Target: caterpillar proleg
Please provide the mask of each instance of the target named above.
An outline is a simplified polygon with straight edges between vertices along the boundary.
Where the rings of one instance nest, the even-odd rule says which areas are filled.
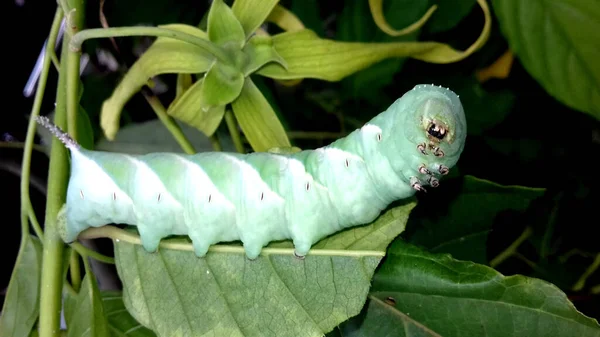
[[[437,187],[440,180],[458,161],[466,140],[466,122],[463,108],[457,95],[448,89],[432,85],[417,85],[360,128],[324,147],[290,154],[260,152],[245,154],[218,152],[205,152],[192,155],[173,153],[157,153],[133,155],[87,150],[79,146],[74,140],[43,117],[38,118],[38,122],[49,129],[64,143],[71,153],[71,170],[65,209],[66,222],[61,230],[64,242],[73,242],[83,230],[113,223],[137,226],[144,249],[151,253],[157,250],[161,239],[171,235],[187,235],[191,239],[196,256],[204,257],[210,246],[222,242],[241,241],[248,258],[255,259],[270,241],[292,239],[296,256],[303,257],[308,253],[312,245],[324,237],[347,228],[372,222],[391,202],[409,197],[428,186]]]

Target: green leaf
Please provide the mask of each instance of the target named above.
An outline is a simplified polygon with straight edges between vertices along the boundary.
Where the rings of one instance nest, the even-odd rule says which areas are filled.
[[[269,36],[254,35],[244,47],[243,52],[247,57],[247,61],[243,68],[244,76],[249,76],[262,66],[271,62],[275,62],[286,68],[287,68],[285,61],[277,52],[273,47],[272,38]]]
[[[288,70],[275,63],[268,64],[258,71],[260,75],[276,79],[287,79],[310,78],[320,79],[328,81],[339,81],[347,76],[372,65],[387,58],[410,57],[431,63],[448,63],[458,61],[466,56],[462,52],[458,52],[447,45],[435,42],[394,42],[384,43],[340,42],[332,40],[319,38],[315,33],[309,30],[303,30],[295,32],[287,32],[273,36],[273,43],[276,50],[286,62],[288,66]]]
[[[245,33],[246,38],[251,36],[255,31],[262,24],[279,1],[280,0],[263,0],[259,1],[249,0],[235,0],[232,6],[232,10],[234,14],[238,19],[242,26]]]
[[[103,306],[107,317],[108,317],[108,323],[113,336],[118,337],[130,336],[131,337],[155,337],[156,335],[150,330],[144,327],[131,316],[124,305],[121,292],[115,291],[107,291],[101,293]]]
[[[228,104],[237,98],[242,90],[244,83],[244,75],[231,66],[216,62],[211,67],[205,75],[203,84],[200,90],[201,92],[201,101],[200,106],[202,109],[211,108]]]
[[[39,311],[39,302],[40,282],[42,259],[42,245],[39,239],[28,234],[23,240],[14,267],[5,298],[0,319],[0,336],[23,337],[28,337],[38,317]]]
[[[430,335],[434,333],[447,337],[458,336],[464,337],[475,336],[574,336],[600,336],[600,327],[597,321],[580,313],[561,290],[552,284],[542,280],[519,275],[513,276],[503,276],[492,268],[474,263],[457,260],[448,255],[433,254],[397,239],[390,247],[386,260],[378,271],[374,278],[371,295],[384,302],[395,303],[386,315],[376,315],[380,322],[392,321],[396,328],[387,336],[406,336],[405,329],[415,330],[416,335]],[[374,327],[374,323],[365,323],[363,325]],[[407,315],[413,322],[406,321]]]
[[[188,252],[166,249],[164,243],[157,253],[148,253],[139,245],[132,245],[121,240],[115,243],[115,254],[118,272],[124,286],[123,299],[129,311],[139,322],[156,332],[158,336],[188,335],[205,336],[319,336],[334,329],[337,325],[360,312],[369,290],[371,277],[384,254],[388,244],[404,230],[407,217],[416,202],[412,199],[385,214],[373,224],[339,233],[325,243],[321,243],[302,260],[293,257],[293,249],[266,247],[257,260],[248,261],[241,245],[213,246],[205,258],[196,258],[190,244],[177,244],[180,248],[184,247]]]
[[[203,86],[206,79],[202,78],[195,83],[180,97],[171,104],[167,111],[168,114],[201,131],[207,136],[211,136],[215,132],[223,117],[225,109],[224,105],[215,106],[211,108],[206,106],[206,102],[203,98]]]
[[[528,72],[536,79],[547,92],[569,107],[582,111],[600,119],[600,64],[597,60],[600,43],[600,35],[595,32],[600,31],[600,7],[596,0],[559,0],[551,1],[533,0],[529,1],[513,0],[493,0],[492,2],[501,30],[508,41],[510,47]]]
[[[234,14],[230,7],[229,7],[221,0],[213,0],[208,16],[207,30],[210,41],[218,45],[222,45],[230,43],[234,45],[236,48],[241,49],[245,42],[245,36],[243,27]]]
[[[147,83],[148,79],[161,74],[172,73],[186,73],[195,74],[207,71],[213,62],[215,58],[203,49],[191,44],[169,38],[159,37],[132,66],[115,89],[110,97],[103,103],[100,115],[102,128],[107,138],[113,140],[119,128],[120,115],[124,106],[129,100],[136,93]],[[206,34],[196,27],[178,24],[161,26],[161,27],[180,31],[203,38],[207,38]]]
[[[505,186],[471,176],[465,176],[460,186],[455,187],[450,185],[451,181],[446,181],[446,188],[424,200],[415,209],[408,225],[409,230],[405,235],[407,241],[427,248],[434,252],[451,254],[456,258],[483,263],[487,263],[487,240],[493,225],[506,212],[520,212],[525,210],[533,200],[543,195],[544,189],[519,186]]]
[[[241,93],[237,99],[232,102],[232,108],[241,128],[253,149],[257,152],[266,151],[271,148],[278,147],[290,147],[291,145],[284,129],[272,108],[260,91],[253,82],[249,76],[245,82]]]
[[[130,124],[122,128],[114,140],[100,139],[96,145],[96,150],[132,154],[145,154],[159,152],[167,152],[184,153],[181,147],[161,121],[157,119],[152,120],[140,123]],[[185,136],[198,152],[213,151],[212,143],[208,137],[193,127],[185,123],[176,121]],[[219,135],[219,139],[224,151],[235,151],[235,147],[230,137],[223,135]]]
[[[106,337],[110,336],[107,318],[102,303],[102,299],[96,283],[95,277],[89,268],[86,268],[86,274],[83,279],[81,288],[78,294],[74,295],[68,293],[64,303],[65,309],[65,318],[68,332],[67,336],[79,337],[83,336]]]

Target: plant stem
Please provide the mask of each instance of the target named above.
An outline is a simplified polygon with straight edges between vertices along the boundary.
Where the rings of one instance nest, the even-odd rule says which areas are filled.
[[[532,228],[528,226],[523,232],[512,244],[490,261],[489,265],[494,268],[508,258],[514,254],[519,246],[533,234]]]
[[[600,266],[600,253],[597,253],[594,260],[592,263],[580,277],[571,290],[575,291],[579,291],[583,289],[587,280]]]
[[[193,146],[185,136],[179,125],[166,113],[166,110],[162,104],[156,96],[152,96],[145,93],[143,95],[160,120],[171,133],[175,139],[179,144],[184,151],[189,154],[195,154],[196,152]]]
[[[236,149],[239,153],[245,153],[244,147],[242,143],[239,131],[237,128],[237,125],[235,119],[231,110],[227,109],[225,112],[225,120],[234,144]]]
[[[95,251],[88,248],[77,242],[73,242],[70,246],[81,255],[86,258],[89,257],[94,259],[98,261],[110,264],[115,264],[115,262],[114,258],[107,256]]]
[[[66,189],[68,182],[68,155],[67,150],[57,138],[53,136],[50,157],[48,180],[48,191],[45,220],[45,234],[42,261],[42,283],[40,296],[39,337],[55,337],[60,336],[60,315],[62,307],[61,294],[63,279],[63,253],[65,249],[65,245],[58,232],[57,225],[57,216],[66,198]],[[73,57],[69,57],[69,43],[73,32],[83,25],[83,16],[84,12],[83,0],[66,0],[71,9],[69,13],[67,32],[64,37],[61,53],[61,65],[57,89],[54,125],[65,129],[67,122],[67,116],[75,115],[72,111],[68,113],[67,108],[73,108],[73,104],[67,102],[68,96],[72,98],[74,93],[69,94],[65,91],[78,87],[67,87],[69,73],[69,59],[74,60]],[[77,97],[78,92],[75,92],[74,96]],[[77,68],[76,75],[80,74]],[[49,42],[48,46],[54,44]],[[71,133],[74,130],[67,130]]]
[[[105,238],[109,238],[113,240],[117,243],[121,241],[137,245],[141,245],[141,241],[140,236],[133,233],[110,225],[99,227],[92,227],[87,229],[80,234],[79,238],[86,239]],[[328,249],[313,249],[307,254],[313,256],[353,256],[357,257],[370,256],[379,256],[381,257],[385,255],[385,251],[371,250],[350,250]],[[159,245],[160,248],[194,252],[192,244],[187,240],[175,239],[162,239]],[[209,248],[209,252],[245,254],[245,251],[242,245],[228,244],[213,245]],[[261,255],[286,255],[291,256],[295,253],[293,248],[286,248],[264,247],[261,251]]]
[[[80,67],[81,53],[71,51],[67,54],[66,61],[66,73],[61,71],[61,75],[63,74],[67,77],[66,82],[66,91],[68,127],[68,131],[72,138],[76,140],[78,139],[77,130],[77,116],[79,112],[79,84],[80,76],[79,69]]]
[[[28,210],[28,217],[35,232],[39,239],[43,242],[44,240],[44,234],[38,221],[34,211],[30,200],[27,200],[28,202],[27,206]]]
[[[135,26],[133,27],[124,27],[106,28],[88,29],[80,32],[74,35],[70,42],[70,48],[77,51],[81,49],[83,42],[89,39],[115,37],[146,36],[165,37],[174,39],[189,43],[207,51],[214,56],[220,61],[226,64],[232,63],[229,58],[223,51],[210,41],[194,35],[175,30],[156,27],[143,27]]]
[[[34,140],[37,124],[34,117],[39,115],[44,96],[50,65],[50,51],[54,49],[63,16],[61,9],[57,8],[51,28],[45,50],[42,65],[42,69],[40,75],[32,109],[26,137],[25,146],[23,153],[21,183],[21,211],[22,245],[29,231],[28,220],[31,206],[29,188],[31,160]],[[42,236],[39,240],[43,240]]]
[[[78,252],[74,249],[70,251],[70,269],[69,267],[71,278],[71,283],[76,292],[80,292],[79,291],[81,284],[81,274],[79,262],[79,256]]]
[[[222,147],[218,137],[216,133],[215,133],[209,137],[209,139],[211,143],[214,150],[215,151],[220,152],[222,151]]]

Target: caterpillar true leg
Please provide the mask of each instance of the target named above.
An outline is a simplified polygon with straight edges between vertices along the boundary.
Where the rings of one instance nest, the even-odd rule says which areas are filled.
[[[420,181],[417,177],[411,177],[410,179],[410,183],[412,188],[418,191],[426,192],[426,190],[422,185]]]

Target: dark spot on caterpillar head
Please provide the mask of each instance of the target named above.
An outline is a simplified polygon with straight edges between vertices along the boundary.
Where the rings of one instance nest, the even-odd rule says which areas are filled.
[[[394,298],[392,297],[388,297],[385,299],[385,303],[389,305],[394,306],[396,305],[396,302]]]
[[[433,122],[434,123],[431,123],[427,131],[429,135],[441,140],[446,136],[447,132],[446,128]]]
[[[264,192],[261,192],[260,198],[261,202],[264,198]]]
[[[212,197],[211,193],[210,195],[209,193],[208,199],[208,203],[211,203]]]
[[[382,139],[382,137],[381,133],[378,133],[377,136],[377,140],[379,143]]]
[[[345,159],[345,167],[349,167],[349,163],[348,159]]]
[[[306,191],[309,191],[310,189],[310,182],[306,182],[305,189],[306,187]]]

